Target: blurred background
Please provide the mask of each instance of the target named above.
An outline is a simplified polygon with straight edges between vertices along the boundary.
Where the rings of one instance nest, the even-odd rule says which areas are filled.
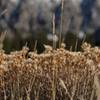
[[[8,53],[11,51],[17,50],[21,50],[23,46],[27,45],[30,49],[30,50],[34,50],[36,44],[38,46],[36,46],[38,53],[40,53],[44,51],[44,44],[54,45],[52,44],[56,42],[56,47],[59,47],[59,40],[61,43],[61,41],[65,43],[66,45],[66,49],[70,50],[75,51],[81,50],[80,45],[85,41],[89,42],[91,45],[96,46],[100,46],[100,0],[0,0],[0,48],[2,48]]]

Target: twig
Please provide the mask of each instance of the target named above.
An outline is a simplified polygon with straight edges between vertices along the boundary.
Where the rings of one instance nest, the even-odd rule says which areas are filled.
[[[0,15],[0,17],[4,15],[7,11],[7,9],[5,9]]]

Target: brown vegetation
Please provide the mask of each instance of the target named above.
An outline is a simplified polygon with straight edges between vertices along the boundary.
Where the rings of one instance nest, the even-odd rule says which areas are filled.
[[[37,53],[33,52],[28,52],[28,48],[24,47],[21,51],[11,52],[11,54],[6,54],[1,49],[0,54],[0,100],[99,100],[100,98],[100,85],[99,81],[100,75],[100,49],[96,47],[94,48],[90,48],[92,47],[88,44],[86,43],[82,45],[83,51],[84,52],[74,52],[66,51],[62,46],[60,49],[54,50],[50,47],[49,46],[45,46],[46,48],[45,52],[39,55]]]

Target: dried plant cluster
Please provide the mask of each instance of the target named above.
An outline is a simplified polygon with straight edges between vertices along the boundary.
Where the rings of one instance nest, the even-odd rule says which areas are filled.
[[[100,100],[100,85],[99,81],[100,75],[100,49],[96,47],[94,48],[90,48],[92,47],[88,44],[86,43],[82,45],[83,51],[84,52],[72,52],[65,50],[62,46],[60,49],[54,50],[50,47],[49,46],[45,46],[46,48],[45,52],[41,54],[40,55],[34,52],[28,52],[28,48],[24,47],[21,51],[12,52],[9,55],[4,53],[4,51],[0,50],[0,100]]]

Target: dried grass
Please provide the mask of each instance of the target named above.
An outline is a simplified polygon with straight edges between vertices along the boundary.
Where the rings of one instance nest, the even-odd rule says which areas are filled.
[[[54,50],[49,46],[45,46],[46,48],[45,52],[39,55],[35,52],[28,52],[28,48],[24,47],[21,51],[11,52],[11,54],[5,54],[3,50],[0,51],[0,100],[99,100],[100,96],[100,49],[96,47],[95,48],[91,48],[90,44],[84,43],[82,47],[84,51],[82,52],[73,52],[67,51],[63,48],[64,44],[60,49]]]

